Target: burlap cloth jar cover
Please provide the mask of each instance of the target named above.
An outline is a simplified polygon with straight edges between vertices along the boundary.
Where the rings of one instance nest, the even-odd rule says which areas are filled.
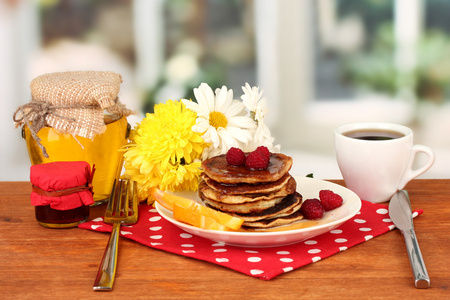
[[[96,135],[102,132],[104,124],[104,114],[105,110],[110,113],[119,115],[121,117],[130,115],[132,111],[128,109],[119,101],[118,96],[122,79],[121,75],[113,72],[95,71],[76,71],[45,74],[37,77],[31,81],[31,101],[17,109],[13,117],[16,127],[26,124],[30,129],[33,137],[39,145],[45,157],[48,155],[37,134],[42,127],[49,126],[62,132],[91,139]]]

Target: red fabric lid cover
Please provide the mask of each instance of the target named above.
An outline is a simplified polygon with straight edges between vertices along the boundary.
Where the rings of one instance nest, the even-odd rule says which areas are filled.
[[[94,173],[94,167],[92,171],[89,163],[82,161],[68,161],[66,162],[56,162],[34,165],[30,169],[30,180],[33,185],[47,192],[62,191],[67,189],[91,184]],[[67,210],[76,208],[85,205],[90,205],[94,203],[93,196],[91,189],[81,191],[58,197],[41,195],[33,191],[31,193],[31,204],[35,206],[50,205],[51,208],[58,210]]]

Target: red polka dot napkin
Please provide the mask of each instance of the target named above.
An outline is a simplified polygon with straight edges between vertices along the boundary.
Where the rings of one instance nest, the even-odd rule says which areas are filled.
[[[316,262],[387,232],[395,228],[388,215],[388,205],[376,204],[363,200],[360,212],[354,217],[335,229],[329,232],[292,245],[269,248],[259,248],[231,246],[220,242],[216,242],[190,234],[180,229],[160,216],[152,206],[140,205],[139,210],[139,220],[134,226],[121,226],[121,236],[143,244],[150,247],[193,258],[206,261],[229,268],[247,275],[265,280],[269,280],[279,275],[299,268],[308,264]],[[110,232],[112,227],[104,223],[101,217],[79,225],[80,228],[103,232]],[[412,216],[416,217],[421,214],[423,210],[415,210]]]

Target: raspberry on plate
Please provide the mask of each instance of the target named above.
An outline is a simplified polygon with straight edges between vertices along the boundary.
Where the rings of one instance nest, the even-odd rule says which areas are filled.
[[[247,155],[246,162],[245,160],[245,165],[250,169],[258,170],[262,170],[267,169],[269,163],[269,159],[265,156],[265,154],[259,151],[255,150]]]
[[[342,197],[339,195],[330,190],[321,190],[319,193],[319,197],[323,207],[325,211],[329,211],[339,207],[342,205],[343,201]]]
[[[324,209],[319,199],[308,199],[303,202],[300,209],[302,214],[306,219],[315,220],[320,219],[322,218],[324,213]]]
[[[240,149],[235,147],[233,147],[229,149],[226,155],[226,159],[228,163],[229,164],[235,166],[240,166],[244,165],[246,161],[246,157],[244,152]]]
[[[263,153],[266,157],[266,158],[270,160],[270,153],[269,149],[265,146],[260,146],[256,148],[256,151],[259,151]]]

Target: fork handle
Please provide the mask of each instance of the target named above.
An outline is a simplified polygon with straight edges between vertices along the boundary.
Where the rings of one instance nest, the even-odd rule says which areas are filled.
[[[100,290],[108,291],[112,290],[113,285],[115,277],[116,268],[117,260],[117,254],[118,244],[120,229],[120,223],[114,223],[109,240],[102,259],[95,281],[93,287],[94,291],[102,291]]]

